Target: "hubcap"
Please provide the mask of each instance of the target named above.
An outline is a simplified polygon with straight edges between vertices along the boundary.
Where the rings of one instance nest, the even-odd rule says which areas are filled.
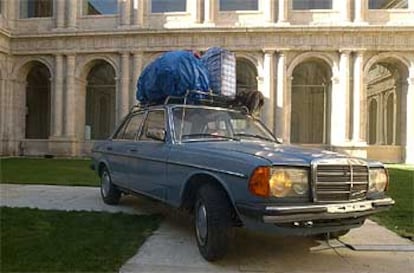
[[[196,232],[197,238],[200,244],[204,245],[206,241],[207,235],[207,216],[206,209],[204,205],[205,204],[200,204],[197,209],[196,212],[196,217],[195,222]]]
[[[106,172],[104,172],[102,176],[102,178],[101,187],[103,196],[106,197],[108,195],[110,187],[110,178],[108,173]]]

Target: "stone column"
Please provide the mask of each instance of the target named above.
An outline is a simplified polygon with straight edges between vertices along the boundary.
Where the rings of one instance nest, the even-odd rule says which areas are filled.
[[[9,112],[8,121],[6,122],[9,140],[8,147],[9,151],[14,155],[24,155],[24,146],[25,134],[26,130],[25,125],[27,112],[26,101],[26,96],[27,84],[26,79],[15,78],[10,80],[7,89],[8,87],[10,97],[8,102],[9,108]],[[21,126],[15,126],[17,125],[23,125]]]
[[[346,23],[349,23],[351,20],[351,5],[350,0],[333,0],[334,2],[334,9],[338,11],[341,16],[342,21]],[[356,0],[359,1],[361,0]]]
[[[277,74],[276,72],[277,78],[276,98],[275,121],[275,135],[280,138],[284,140],[284,142],[288,142],[286,131],[286,126],[287,122],[286,115],[286,102],[285,100],[287,92],[287,75],[286,56],[285,52],[281,51],[278,55],[277,68]]]
[[[404,163],[409,164],[414,164],[414,63],[412,63],[411,66],[409,78],[407,79],[408,83],[405,102],[406,102],[406,107],[402,110],[404,117],[402,120],[405,120],[405,126],[406,130],[404,142],[405,143],[404,152],[405,156],[404,157]]]
[[[56,6],[56,14],[55,12],[56,20],[55,24],[56,23],[55,27],[58,28],[62,28],[64,27],[65,15],[65,1],[61,0],[59,2],[59,0],[54,2]]]
[[[78,0],[67,0],[67,13],[68,11],[67,20],[67,26],[70,28],[76,28],[77,26],[78,5]]]
[[[276,5],[275,1],[277,0],[268,0],[262,2],[263,4],[262,8],[264,15],[264,21],[267,23],[275,23],[275,9]]]
[[[63,55],[57,54],[55,57],[55,67],[54,86],[52,94],[53,101],[52,108],[52,136],[57,137],[62,135],[63,113],[63,77],[64,79],[63,72]]]
[[[204,0],[204,24],[213,25],[215,24],[216,11],[218,10],[217,3],[218,0]]]
[[[130,25],[130,4],[130,0],[120,0],[119,4],[120,18],[120,23],[121,27]]]
[[[340,54],[339,68],[338,75],[333,78],[331,101],[331,109],[330,132],[330,144],[336,146],[342,146],[345,144],[346,134],[346,118],[347,106],[346,104],[347,100],[347,96],[349,93],[349,85],[350,51],[341,51]]]
[[[274,80],[275,72],[274,74],[275,61],[274,50],[264,50],[263,73],[263,77],[264,83],[262,92],[265,99],[265,103],[264,107],[262,111],[262,119],[267,126],[270,130],[274,131]]]
[[[144,57],[143,52],[134,52],[132,58],[133,59],[132,76],[130,83],[130,98],[129,103],[130,107],[131,107],[136,104],[137,104],[136,96],[137,86],[137,81],[143,67]]]
[[[119,108],[117,122],[118,123],[122,118],[128,114],[129,108],[129,80],[130,82],[129,73],[129,59],[130,55],[129,52],[122,52],[121,55],[121,67],[120,88],[120,92],[118,92],[119,98],[118,96]]]
[[[364,74],[363,79],[363,86],[361,92],[362,92],[361,99],[362,97],[361,104],[361,109],[360,113],[361,117],[361,122],[359,127],[360,129],[360,137],[363,143],[368,143],[368,129],[369,123],[368,125],[369,113],[369,109],[367,96],[368,84],[368,79]]]
[[[383,144],[384,144],[384,133],[383,129],[384,121],[384,95],[379,93],[377,103],[378,103],[377,108],[377,130],[376,135],[377,133],[376,144],[380,145]]]
[[[354,17],[354,21],[355,23],[364,24],[366,23],[366,13],[368,8],[368,4],[367,0],[354,0],[354,10],[355,12]]]
[[[2,78],[3,75],[0,74],[0,140],[2,140],[5,138],[4,133],[5,122],[4,118],[6,115],[6,103],[7,95],[6,97],[5,79]],[[4,155],[2,153],[3,144],[4,143],[0,142],[0,155]]]
[[[19,3],[18,1],[8,1],[7,4],[7,21],[6,19],[7,24],[10,28],[14,28],[16,19],[17,19],[18,15],[16,15],[17,7]],[[1,1],[3,4],[3,8],[4,6],[6,1]]]
[[[288,22],[290,4],[291,0],[278,0],[278,18],[277,22],[278,24],[289,25],[289,20]]]
[[[408,9],[412,11],[414,11],[414,0],[408,0]]]
[[[140,27],[144,25],[144,21],[146,13],[147,6],[146,3],[148,2],[141,0],[132,0],[132,25],[138,27]]]
[[[193,23],[198,24],[202,23],[202,15],[203,9],[202,5],[203,1],[201,0],[194,0],[190,1],[187,1],[188,12],[191,13]]]
[[[353,109],[352,113],[353,119],[352,143],[356,144],[364,140],[361,135],[361,113],[363,108],[363,104],[365,99],[364,95],[365,93],[363,89],[364,88],[363,81],[364,77],[363,72],[363,59],[364,57],[363,52],[356,52],[354,57],[353,86]]]
[[[63,121],[64,119],[64,126],[63,133],[65,137],[70,138],[75,138],[76,116],[76,101],[75,78],[75,66],[76,58],[75,54],[66,55],[66,90],[64,98],[65,98],[65,107]]]

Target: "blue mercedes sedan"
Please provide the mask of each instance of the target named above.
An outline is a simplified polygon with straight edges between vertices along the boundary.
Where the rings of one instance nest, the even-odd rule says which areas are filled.
[[[94,168],[101,179],[101,195],[106,204],[117,204],[123,194],[142,194],[193,213],[195,236],[200,253],[208,262],[224,257],[234,227],[245,227],[257,230],[269,230],[276,233],[290,235],[322,235],[332,238],[344,235],[351,229],[362,225],[367,216],[391,207],[395,202],[385,195],[389,181],[387,171],[381,163],[320,150],[281,144],[261,122],[250,115],[245,110],[214,105],[191,105],[179,103],[169,103],[133,109],[109,139],[95,145],[92,155]]]

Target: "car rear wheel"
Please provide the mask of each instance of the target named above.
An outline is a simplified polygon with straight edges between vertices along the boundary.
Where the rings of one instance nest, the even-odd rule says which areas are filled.
[[[207,184],[200,189],[197,195],[194,210],[194,221],[195,235],[198,247],[201,254],[207,261],[213,261],[222,258],[226,253],[231,237],[232,230],[231,211],[231,206],[227,196],[224,191],[219,189],[213,185]]]
[[[110,174],[107,168],[105,167],[102,172],[101,175],[101,185],[100,189],[102,198],[105,203],[110,205],[114,205],[118,204],[121,196],[121,193],[112,182]]]

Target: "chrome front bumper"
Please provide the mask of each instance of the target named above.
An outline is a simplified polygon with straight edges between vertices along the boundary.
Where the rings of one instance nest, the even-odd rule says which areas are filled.
[[[295,221],[302,221],[327,219],[355,218],[369,215],[390,207],[395,203],[393,199],[389,198],[382,198],[384,199],[372,200],[368,200],[356,202],[352,202],[329,204],[302,206],[266,206],[263,212],[262,219],[264,223],[283,223]]]
[[[388,197],[380,199],[338,203],[322,204],[296,205],[278,205],[242,203],[236,203],[236,206],[241,216],[255,219],[262,223],[279,224],[323,220],[334,220],[363,218],[380,211],[390,208],[395,203],[393,199]]]

